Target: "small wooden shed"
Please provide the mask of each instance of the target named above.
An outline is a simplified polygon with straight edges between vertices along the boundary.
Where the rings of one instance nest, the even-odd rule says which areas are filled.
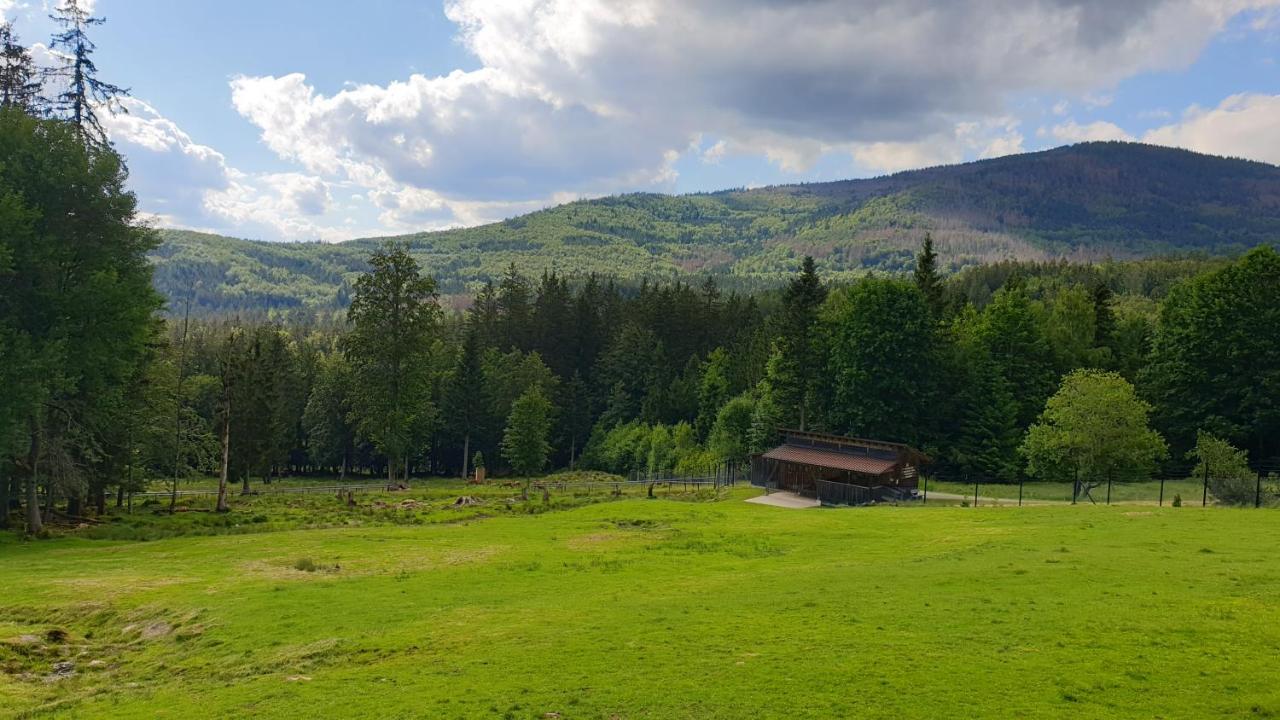
[[[878,499],[876,490],[893,489],[905,493],[913,492],[918,486],[920,467],[931,460],[926,454],[905,444],[804,431],[784,429],[779,431],[784,439],[784,444],[751,458],[751,477],[754,484],[771,487],[821,499],[833,494],[844,496],[853,504],[853,498]],[[864,493],[849,492],[859,488],[868,492]],[[829,487],[832,483],[850,488]]]

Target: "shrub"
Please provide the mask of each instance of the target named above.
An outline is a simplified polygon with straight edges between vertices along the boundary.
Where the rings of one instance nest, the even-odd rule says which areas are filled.
[[[309,558],[301,558],[295,562],[294,567],[297,570],[305,572],[315,572],[319,567]]]
[[[1175,494],[1172,504],[1173,507],[1182,507],[1182,499],[1180,494]]]

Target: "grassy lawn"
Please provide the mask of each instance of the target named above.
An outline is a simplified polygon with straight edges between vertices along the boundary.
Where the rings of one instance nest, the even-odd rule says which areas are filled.
[[[423,497],[412,513],[346,507],[333,498],[288,499],[316,506],[284,508],[251,503],[233,512],[236,529],[201,527],[192,517],[151,517],[141,531],[172,522],[206,534],[139,541],[69,537],[37,542],[0,539],[0,715],[51,717],[422,717],[609,718],[1268,717],[1280,713],[1280,563],[1273,558],[1280,514],[1256,510],[1066,506],[1011,508],[916,507],[790,511],[741,502],[754,491],[739,489],[715,502],[702,495],[656,499],[554,498],[550,509],[515,502],[494,488],[478,509],[446,510],[447,494]],[[288,509],[293,524],[251,517]],[[361,503],[404,501],[399,495],[361,497]],[[60,661],[74,662],[74,674],[54,674]]]
[[[1157,503],[1160,498],[1160,481],[1113,483],[1111,491],[1111,501],[1121,503]],[[1070,502],[1072,497],[1072,483],[1028,482],[1023,485],[1023,500]],[[1202,481],[1193,479],[1166,480],[1164,490],[1164,503],[1169,506],[1180,493],[1184,505],[1201,505],[1203,490]],[[1017,500],[1019,491],[1018,484],[999,484],[991,483],[978,486],[979,498],[995,498]],[[962,495],[972,500],[975,485],[929,479],[928,492]],[[1107,488],[1104,484],[1092,490],[1092,497],[1100,504],[1106,502]],[[1208,499],[1211,505],[1215,500],[1211,494]]]

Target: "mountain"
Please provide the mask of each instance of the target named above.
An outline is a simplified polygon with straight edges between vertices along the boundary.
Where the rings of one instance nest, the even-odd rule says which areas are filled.
[[[163,245],[154,252],[157,287],[171,298],[192,297],[193,313],[324,311],[345,307],[352,279],[365,269],[368,253],[386,239],[408,242],[426,271],[435,276],[446,298],[462,299],[514,263],[527,276],[550,270],[568,274],[601,273],[626,282],[715,273],[725,287],[775,286],[796,269],[803,255],[815,255],[824,273],[837,277],[908,270],[926,232],[932,233],[945,267],[952,270],[1000,259],[1076,259],[1131,258],[1174,253],[1233,254],[1255,245],[1280,241],[1280,166],[1141,144],[1110,142],[1084,144],[963,164],[910,171],[872,179],[778,186],[675,196],[641,193],[574,202],[485,226],[388,238],[366,238],[337,244],[257,242],[183,231],[162,231]]]

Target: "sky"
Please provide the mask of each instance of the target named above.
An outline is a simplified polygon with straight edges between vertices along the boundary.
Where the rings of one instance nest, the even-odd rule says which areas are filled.
[[[677,193],[861,177],[1043,149],[1088,140],[1134,140],[1280,164],[1280,0],[316,0],[92,0],[93,12],[108,21],[92,29],[100,78],[132,89],[127,112],[103,122],[128,163],[143,216],[156,225],[268,240],[331,241],[482,224],[580,198],[639,191]],[[0,10],[38,59],[47,60],[49,0],[0,0]]]

